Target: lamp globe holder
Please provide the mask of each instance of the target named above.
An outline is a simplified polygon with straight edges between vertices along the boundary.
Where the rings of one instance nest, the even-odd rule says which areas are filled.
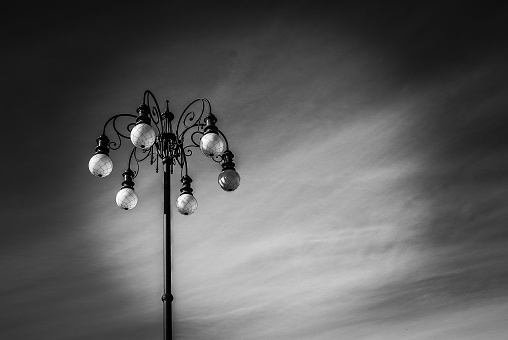
[[[109,138],[103,134],[96,139],[97,145],[95,149],[95,153],[92,157],[89,162],[89,171],[95,176],[101,178],[106,177],[112,172],[113,168],[113,163],[109,155],[109,148],[108,146],[110,142]]]
[[[188,176],[186,175],[181,178],[182,186],[180,190],[180,194],[177,200],[177,208],[180,213],[184,215],[189,215],[193,213],[197,210],[198,204],[196,199],[192,193],[193,189],[191,188],[190,184],[193,180]]]
[[[236,172],[235,168],[235,164],[233,161],[234,154],[230,150],[226,150],[222,156],[223,163],[222,164],[222,170],[218,177],[218,184],[223,190],[227,192],[231,192],[235,190],[239,187],[240,183],[240,175]]]
[[[116,202],[119,207],[125,210],[129,210],[134,208],[137,204],[138,200],[138,197],[134,190],[134,185],[133,178],[135,175],[133,171],[129,168],[121,175],[124,177],[124,181],[122,182],[122,186],[116,197]]]
[[[226,145],[225,140],[221,136],[219,130],[216,125],[217,119],[211,112],[203,119],[206,125],[204,129],[204,133],[200,141],[200,148],[203,154],[208,157],[217,157],[221,156],[226,149]]]
[[[141,149],[148,149],[155,143],[156,139],[156,133],[151,125],[150,110],[147,104],[141,104],[137,110],[138,116],[136,119],[136,124],[132,129],[130,134],[130,138],[134,146],[135,146]]]

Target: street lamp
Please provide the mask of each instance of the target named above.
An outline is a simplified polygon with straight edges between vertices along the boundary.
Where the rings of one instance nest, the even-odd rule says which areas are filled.
[[[138,115],[128,114],[118,114],[108,119],[104,126],[102,134],[98,137],[94,155],[89,162],[89,170],[94,176],[102,178],[107,176],[112,172],[113,164],[108,151],[120,149],[122,139],[130,139],[134,146],[129,156],[127,169],[123,173],[122,186],[116,197],[116,202],[119,207],[126,210],[132,209],[137,205],[138,197],[134,189],[134,178],[139,174],[139,163],[150,157],[150,164],[156,163],[156,173],[159,169],[159,158],[162,162],[164,175],[164,217],[163,221],[164,237],[164,293],[162,297],[164,318],[164,339],[172,339],[172,314],[171,303],[173,299],[171,292],[171,265],[170,184],[170,177],[175,167],[179,166],[182,185],[176,205],[180,214],[189,215],[195,212],[198,205],[191,186],[192,179],[188,176],[187,157],[192,156],[192,148],[199,148],[203,154],[223,166],[218,178],[218,184],[225,191],[232,191],[239,187],[240,177],[236,170],[226,137],[216,126],[217,118],[213,115],[210,102],[204,98],[193,100],[182,112],[174,129],[172,123],[175,117],[169,109],[169,102],[166,100],[166,109],[162,113],[153,92],[146,90],[143,96],[143,102],[137,109]],[[128,135],[117,127],[117,119],[126,117],[135,118],[135,122],[130,122],[124,127],[130,134]],[[106,129],[110,123],[117,136],[116,141],[111,141],[106,135]],[[150,110],[150,100],[154,101]],[[135,170],[130,169],[134,163]],[[190,136],[186,141],[185,136]]]

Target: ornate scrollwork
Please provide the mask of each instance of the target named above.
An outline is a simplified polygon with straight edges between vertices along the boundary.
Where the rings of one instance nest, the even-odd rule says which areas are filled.
[[[142,151],[144,155],[140,158],[139,159],[136,152],[134,153],[134,157],[137,162],[141,162],[148,158],[148,157],[152,155],[153,151],[153,145],[150,149],[142,150]]]
[[[204,135],[203,131],[197,130],[199,131],[194,131],[191,135],[190,139],[193,144],[188,146],[191,147],[199,147],[200,145],[199,140],[197,141],[193,138],[198,135],[200,136],[199,139]]]
[[[157,130],[157,134],[159,134],[161,133],[161,129],[159,127],[159,122],[163,121],[162,120],[160,112],[158,108],[154,107],[152,107],[152,109],[151,114],[153,122]]]
[[[136,170],[133,170],[134,175],[133,176],[134,179],[138,174],[140,168],[139,163],[143,161],[149,157],[153,155],[153,145],[150,149],[142,150],[143,154],[140,158],[137,153],[139,151],[138,148],[134,147],[130,155],[128,164],[128,168],[132,170],[131,166],[133,162],[132,163],[133,159],[135,164]]]
[[[157,100],[151,91],[145,90],[142,103],[150,108],[149,114],[152,120],[152,125],[156,131],[157,138],[154,144],[140,155],[133,150],[129,159],[129,169],[133,160],[134,160],[136,171],[133,171],[136,177],[139,171],[139,163],[150,157],[150,164],[156,163],[156,170],[158,173],[159,167],[159,159],[165,161],[170,167],[172,173],[172,167],[178,164],[183,174],[187,175],[187,158],[193,154],[192,148],[199,148],[201,139],[205,132],[206,118],[204,122],[204,114],[209,115],[212,111],[210,102],[205,98],[198,98],[189,103],[180,115],[176,125],[176,130],[173,134],[173,127],[172,123],[174,116],[169,110],[169,104],[166,100],[166,110],[163,114]],[[108,119],[103,130],[104,134],[109,123],[116,135],[115,139],[109,142],[108,147],[112,150],[116,150],[120,148],[122,143],[122,139],[130,139],[130,133],[138,121],[138,116],[131,114],[118,114]],[[123,117],[135,118],[136,122],[130,122],[120,129],[118,120]],[[221,155],[212,157],[213,161],[219,163],[223,161]],[[217,129],[217,133],[222,136],[228,149],[228,144],[227,139],[223,133]],[[183,141],[188,133],[187,140],[187,144]]]
[[[121,132],[118,128],[116,124],[117,124],[117,119],[121,117],[131,117],[136,118],[136,116],[131,114],[119,114],[110,118],[105,124],[103,130],[103,135],[106,135],[106,130],[109,123],[111,122],[113,129],[116,134],[118,139],[118,143],[115,141],[110,141],[108,147],[113,150],[116,150],[120,148],[122,140],[122,138],[130,139],[130,136],[128,136]],[[130,132],[135,124],[136,123],[129,123],[126,127],[127,130],[130,134]]]
[[[191,156],[193,153],[191,149],[189,148],[194,146],[189,146],[191,145],[187,146],[184,148],[183,148],[185,156]]]
[[[198,98],[191,102],[184,110],[179,118],[176,130],[176,134],[178,139],[182,140],[187,131],[195,127],[199,130],[203,128],[204,124],[202,122],[202,118],[206,108],[205,104],[210,102],[204,98]],[[196,119],[196,113],[188,110],[196,103],[201,103],[200,114]],[[211,112],[211,106],[208,104],[209,112]],[[181,132],[180,132],[182,128],[184,130]]]
[[[128,169],[130,169],[133,173],[132,179],[136,178],[139,172],[139,162],[137,161],[136,154],[136,147],[134,147],[130,154],[128,164]],[[132,170],[131,165],[133,157],[134,155],[134,158],[136,166],[136,170]]]
[[[157,124],[162,121],[161,116],[161,112],[160,107],[157,101],[157,100],[152,92],[148,90],[146,90],[144,94],[143,103],[146,103],[150,108],[150,99],[153,99],[155,106],[152,107],[151,114],[154,121]]]
[[[195,112],[193,111],[189,111],[184,117],[183,122],[182,120],[183,126],[187,127],[191,127],[193,125],[188,125],[193,121],[195,117]]]

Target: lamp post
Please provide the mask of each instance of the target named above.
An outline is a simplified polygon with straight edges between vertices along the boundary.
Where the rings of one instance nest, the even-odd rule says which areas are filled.
[[[218,177],[218,184],[225,191],[233,191],[240,185],[240,176],[236,171],[232,153],[229,149],[227,138],[216,126],[217,118],[213,115],[210,102],[204,98],[193,100],[182,112],[175,126],[173,126],[174,115],[169,109],[169,102],[166,100],[166,110],[162,112],[152,91],[146,90],[143,96],[143,102],[137,109],[138,115],[128,114],[119,114],[107,119],[102,134],[98,137],[94,155],[89,162],[89,170],[95,176],[102,178],[108,176],[114,167],[108,151],[120,149],[122,139],[130,139],[134,147],[129,156],[127,169],[123,173],[122,186],[116,197],[116,202],[119,207],[126,210],[133,209],[139,200],[134,188],[134,178],[139,174],[139,163],[150,157],[150,164],[156,163],[156,173],[159,169],[159,159],[163,167],[164,198],[163,203],[164,265],[164,292],[162,296],[163,305],[164,339],[172,339],[172,312],[171,305],[173,298],[171,291],[171,239],[170,176],[179,166],[182,186],[176,203],[177,209],[181,214],[189,215],[195,212],[198,205],[191,186],[192,179],[188,176],[187,157],[192,156],[192,148],[200,148],[202,153],[221,165],[222,169]],[[134,122],[128,123],[123,130],[117,127],[117,121],[121,118],[135,118]],[[115,141],[111,141],[105,134],[109,125],[116,135]],[[129,131],[129,135],[122,130]]]

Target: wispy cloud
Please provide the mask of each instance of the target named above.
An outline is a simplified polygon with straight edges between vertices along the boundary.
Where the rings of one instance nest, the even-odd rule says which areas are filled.
[[[135,110],[145,86],[169,99],[175,114],[195,95],[211,99],[219,126],[227,134],[243,182],[234,193],[223,193],[215,181],[220,167],[196,152],[188,161],[199,208],[190,218],[173,214],[174,321],[177,339],[505,339],[508,277],[506,266],[507,175],[506,52],[499,43],[502,30],[494,30],[506,16],[496,10],[486,16],[475,11],[474,21],[463,21],[470,4],[406,5],[395,8],[373,4],[320,8],[301,2],[270,10],[255,7],[201,10],[190,27],[187,18],[125,28],[103,12],[92,28],[74,21],[65,32],[41,31],[20,56],[8,54],[9,60],[20,59],[23,67],[5,93],[14,93],[26,86],[10,103],[27,103],[25,110],[39,113],[25,134],[37,138],[20,138],[17,127],[6,140],[22,143],[8,162],[24,165],[17,171],[7,166],[0,256],[5,278],[0,284],[2,301],[1,338],[81,339],[100,338],[161,338],[162,277],[161,176],[150,176],[147,165],[135,180],[140,202],[134,211],[120,211],[113,202],[126,161],[121,151],[112,154],[116,167],[112,176],[98,181],[85,170],[97,132],[110,111]],[[173,177],[172,199],[178,195],[177,175]],[[21,179],[29,184],[30,190],[19,190]],[[28,93],[40,94],[36,99],[20,98]],[[80,129],[65,129],[72,123]]]

